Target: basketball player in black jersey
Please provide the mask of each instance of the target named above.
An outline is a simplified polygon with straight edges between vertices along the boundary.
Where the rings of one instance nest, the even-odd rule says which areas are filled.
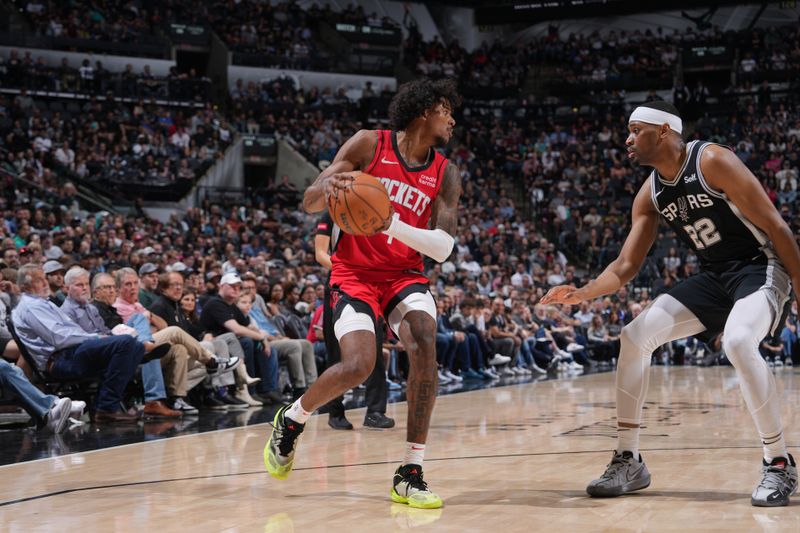
[[[616,496],[650,486],[650,475],[638,451],[641,414],[647,391],[651,353],[659,346],[676,339],[694,335],[711,339],[723,331],[723,346],[738,375],[741,390],[763,444],[762,479],[751,495],[751,504],[757,506],[786,506],[797,487],[797,472],[794,459],[787,451],[780,416],[780,401],[773,376],[758,351],[760,341],[781,326],[784,307],[800,285],[800,252],[793,235],[767,196],[758,181],[734,153],[725,147],[702,141],[682,142],[682,122],[676,107],[664,102],[649,102],[635,109],[629,120],[628,158],[653,170],[633,201],[631,230],[618,257],[599,276],[583,287],[555,286],[541,302],[575,304],[615,292],[635,277],[656,237],[659,219],[663,218],[699,258],[701,271],[658,298],[622,331],[620,354],[616,377],[618,436],[617,448],[604,474],[586,487],[589,495],[603,497]]]

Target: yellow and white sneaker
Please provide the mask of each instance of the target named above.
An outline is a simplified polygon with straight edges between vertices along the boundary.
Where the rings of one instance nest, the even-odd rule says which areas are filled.
[[[284,416],[285,411],[291,406],[283,406],[276,414],[273,421],[273,429],[269,440],[264,449],[264,463],[269,474],[277,479],[286,479],[292,470],[296,444],[298,439],[304,428],[304,424],[300,424]]]
[[[393,502],[406,504],[411,507],[422,509],[437,509],[443,507],[443,502],[440,497],[428,489],[427,483],[423,479],[423,475],[421,466],[413,464],[406,464],[399,467],[394,474],[393,485],[390,495]]]

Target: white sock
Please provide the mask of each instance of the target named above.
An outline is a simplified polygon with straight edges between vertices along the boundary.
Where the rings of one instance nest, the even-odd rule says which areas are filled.
[[[777,435],[761,436],[762,444],[763,446],[764,458],[769,464],[775,457],[781,457],[788,458],[788,452],[782,430]]]
[[[640,427],[630,428],[618,427],[617,432],[617,452],[621,453],[624,451],[632,451],[634,458],[638,459],[639,455],[639,441]]]
[[[302,396],[296,401],[285,411],[284,416],[289,418],[294,421],[300,424],[305,424],[308,420],[312,414],[312,412],[309,412],[304,409],[301,404]]]
[[[405,456],[403,462],[404,465],[409,464],[415,464],[421,467],[423,464],[425,449],[425,444],[407,442],[406,447]]]

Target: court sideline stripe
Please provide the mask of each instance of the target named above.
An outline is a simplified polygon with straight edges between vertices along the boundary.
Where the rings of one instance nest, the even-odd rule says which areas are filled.
[[[139,481],[124,483],[73,488],[1,502],[1,507],[77,492],[148,485],[162,483],[231,477],[260,474],[264,475],[268,474],[263,470],[236,473],[198,476],[145,481]],[[546,456],[575,455],[580,454],[607,453],[609,450],[578,450],[576,451],[517,453],[493,455],[464,456],[426,459],[426,462],[435,462],[457,460],[488,459],[499,458]],[[696,447],[640,449],[641,452],[703,450],[758,449],[762,446],[720,446],[718,447]],[[398,462],[394,461],[384,461],[297,468],[293,471],[305,471],[352,467],[386,465]]]

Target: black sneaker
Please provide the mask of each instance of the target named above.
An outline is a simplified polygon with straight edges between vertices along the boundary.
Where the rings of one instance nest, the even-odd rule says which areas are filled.
[[[219,411],[229,411],[229,406],[225,403],[221,401],[212,394],[208,394],[202,398],[202,402],[200,408],[204,410]]]
[[[332,429],[339,430],[352,430],[353,426],[347,419],[344,415],[335,416],[331,415],[328,420],[328,424]]]
[[[391,499],[396,503],[403,503],[415,508],[428,509],[434,509],[442,507],[443,503],[442,499],[437,495],[428,489],[427,483],[423,480],[423,475],[421,466],[413,464],[401,465],[394,474],[393,482],[393,486],[390,493]]]
[[[257,399],[260,399],[265,405],[269,404],[282,405],[285,403],[281,394],[273,390],[274,391],[260,392],[257,393]]]
[[[379,412],[368,412],[365,417],[363,424],[366,427],[381,429],[388,429],[395,426],[395,420]]]
[[[220,389],[217,394],[217,399],[223,403],[228,406],[228,410],[236,411],[241,410],[245,410],[249,408],[249,406],[247,403],[240,400],[231,395],[227,394],[226,389]]]

